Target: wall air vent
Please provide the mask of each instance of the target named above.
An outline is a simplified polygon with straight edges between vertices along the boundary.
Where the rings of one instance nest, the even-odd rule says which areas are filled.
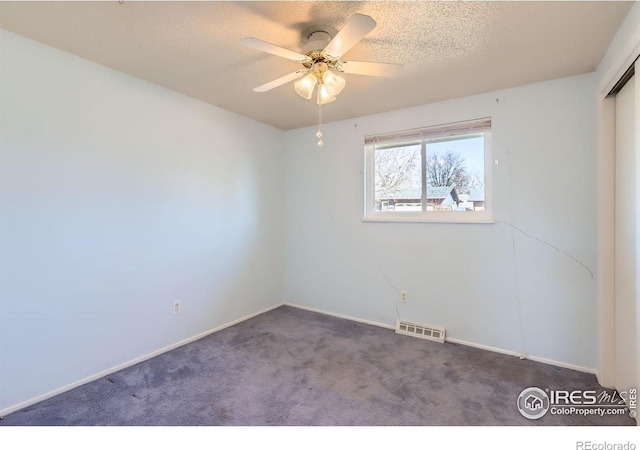
[[[412,323],[407,321],[397,320],[395,331],[396,333],[435,341],[442,343],[445,343],[445,329]]]

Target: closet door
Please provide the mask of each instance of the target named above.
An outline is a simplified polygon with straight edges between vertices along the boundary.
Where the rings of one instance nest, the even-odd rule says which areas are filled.
[[[640,234],[638,230],[640,223],[637,218],[638,198],[637,192],[638,178],[638,154],[636,133],[638,132],[638,121],[636,107],[636,92],[635,83],[638,73],[625,84],[616,96],[615,215],[615,388],[622,392],[636,387],[637,379],[637,301],[638,297],[637,282],[637,247]]]

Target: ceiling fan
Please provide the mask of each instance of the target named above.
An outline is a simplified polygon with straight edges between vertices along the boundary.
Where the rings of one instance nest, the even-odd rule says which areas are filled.
[[[401,75],[405,67],[401,64],[354,61],[346,61],[341,59],[343,55],[359,42],[371,31],[376,27],[376,23],[371,17],[361,14],[354,14],[337,34],[331,39],[328,33],[320,30],[311,33],[306,44],[302,48],[300,53],[280,47],[253,37],[248,37],[241,40],[242,45],[301,63],[304,68],[252,89],[256,92],[265,92],[294,80],[298,80],[294,86],[297,93],[308,100],[313,96],[314,88],[318,86],[316,102],[320,105],[334,101],[346,84],[345,79],[333,72],[352,74],[386,77],[395,77]],[[318,130],[319,139],[322,133]],[[318,145],[322,145],[321,139]]]

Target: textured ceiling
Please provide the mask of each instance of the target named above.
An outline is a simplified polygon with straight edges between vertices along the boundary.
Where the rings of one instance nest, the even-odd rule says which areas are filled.
[[[317,119],[316,104],[297,96],[291,82],[265,93],[253,93],[253,88],[301,68],[298,63],[241,46],[239,40],[252,36],[298,52],[308,32],[321,29],[334,35],[355,12],[370,15],[378,26],[343,58],[349,60],[401,63],[405,65],[405,74],[399,78],[389,79],[346,74],[347,85],[336,101],[323,108],[324,120],[328,122],[589,72],[595,69],[633,2],[522,2],[400,2],[396,1],[376,2],[129,2],[0,2],[0,27],[207,102],[283,129],[291,129],[314,124]]]

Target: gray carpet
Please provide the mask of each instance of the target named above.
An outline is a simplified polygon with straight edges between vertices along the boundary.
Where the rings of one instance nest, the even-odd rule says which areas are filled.
[[[288,307],[281,307],[192,343],[9,415],[0,422],[2,426],[23,425],[413,425],[636,425],[628,415],[602,417],[548,414],[537,421],[524,418],[516,408],[517,397],[524,388],[532,386],[555,389],[602,389],[592,375],[450,343],[443,344],[399,335],[389,330]]]

